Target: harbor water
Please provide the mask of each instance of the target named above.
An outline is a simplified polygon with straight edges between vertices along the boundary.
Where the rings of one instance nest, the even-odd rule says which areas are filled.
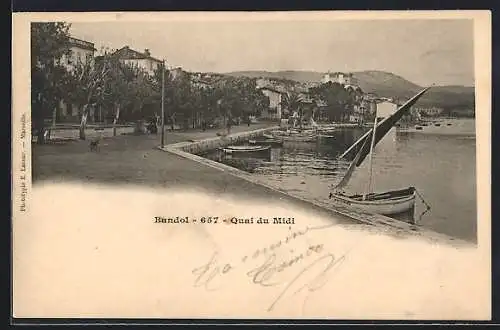
[[[476,212],[476,145],[474,120],[442,120],[439,125],[430,125],[419,131],[393,129],[374,149],[372,161],[372,191],[381,192],[414,186],[422,198],[417,196],[415,210],[413,216],[418,225],[455,237],[476,242],[477,217]],[[331,189],[343,176],[350,162],[336,159],[368,129],[354,128],[338,130],[315,142],[285,142],[282,147],[273,147],[266,156],[226,156],[219,152],[212,151],[202,155],[206,157],[246,171],[286,190],[310,199],[327,201]],[[354,173],[346,189],[349,193],[363,193],[367,188],[369,177],[369,156]],[[426,204],[431,207],[427,212]]]

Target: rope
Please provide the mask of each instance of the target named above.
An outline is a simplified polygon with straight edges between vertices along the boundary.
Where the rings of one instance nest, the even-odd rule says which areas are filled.
[[[431,209],[430,205],[426,202],[422,195],[419,193],[417,189],[415,189],[415,192],[416,194],[421,200],[426,207],[426,210],[423,211],[418,218],[418,221],[420,221],[424,214],[426,214]]]

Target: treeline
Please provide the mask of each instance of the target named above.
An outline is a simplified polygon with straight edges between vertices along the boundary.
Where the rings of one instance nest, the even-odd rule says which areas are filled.
[[[316,102],[321,102],[325,105],[322,111],[317,114],[316,119],[319,120],[340,122],[344,121],[348,121],[349,117],[354,111],[356,106],[360,106],[364,94],[361,88],[345,87],[338,83],[327,82],[317,87],[309,88],[309,93],[312,99]]]
[[[62,102],[77,106],[80,123],[80,138],[85,140],[85,129],[89,115],[99,109],[103,117],[112,120],[114,125],[124,122],[161,116],[161,107],[162,87],[164,87],[164,103],[167,123],[189,127],[199,127],[204,123],[234,121],[239,118],[257,115],[269,107],[269,99],[260,91],[256,89],[255,79],[230,77],[221,77],[214,83],[197,85],[192,83],[192,73],[182,71],[179,75],[160,67],[151,75],[141,69],[127,65],[114,56],[112,52],[107,52],[91,61],[81,61],[68,68],[59,60],[70,55],[68,41],[70,24],[64,23],[32,23],[31,28],[31,49],[32,53],[31,72],[32,118],[33,128],[37,133],[39,143],[44,143],[45,130],[47,129],[46,118],[57,118],[57,109]]]

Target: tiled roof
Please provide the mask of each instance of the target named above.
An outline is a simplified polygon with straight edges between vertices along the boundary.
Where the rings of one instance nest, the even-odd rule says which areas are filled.
[[[151,56],[147,54],[139,52],[135,50],[131,49],[127,46],[125,46],[120,49],[113,54],[121,59],[150,59],[154,61],[159,62],[161,63],[162,61]]]
[[[270,86],[263,86],[265,87],[261,87],[258,89],[265,90],[263,89],[267,90],[277,93],[283,94],[287,94],[285,93],[287,92],[278,87]]]
[[[95,51],[94,43],[83,40],[74,37],[70,37],[68,38],[68,42],[71,46],[75,46],[78,47],[82,49],[86,49]]]

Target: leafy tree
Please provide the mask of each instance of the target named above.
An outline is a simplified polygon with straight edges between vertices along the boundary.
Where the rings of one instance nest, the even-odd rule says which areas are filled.
[[[64,93],[63,88],[66,77],[66,71],[59,60],[65,55],[69,55],[70,51],[67,40],[68,42],[70,24],[62,22],[52,22],[48,23],[31,23],[31,94],[32,116],[33,127],[37,132],[37,141],[42,145],[45,141],[45,118],[55,111],[57,105],[60,101]]]
[[[329,82],[316,87],[310,88],[310,93],[313,97],[313,99],[320,100],[326,103],[327,107],[327,113],[329,121],[343,121],[352,112],[357,101],[357,96],[360,92],[346,90],[343,85],[336,83]]]
[[[282,97],[281,104],[282,108],[287,110],[289,114],[289,115],[293,116],[296,112],[299,118],[299,124],[302,129],[302,119],[304,114],[302,105],[303,99],[298,93],[292,92],[288,92],[290,93],[283,94]]]
[[[67,97],[68,101],[78,106],[80,110],[80,139],[85,140],[85,130],[89,113],[91,107],[94,107],[100,102],[104,96],[107,76],[110,70],[108,62],[104,61],[100,61],[96,63],[92,60],[88,61],[79,61],[69,72],[69,78],[67,84]]]
[[[112,109],[113,121],[113,135],[116,136],[116,126],[119,120],[122,111],[131,101],[131,96],[133,93],[133,83],[136,77],[134,69],[127,65],[121,62],[116,58],[108,54],[106,54],[98,60],[98,65],[106,66],[108,69],[108,73],[104,81],[104,92],[100,100],[103,106],[109,109]]]
[[[147,72],[143,71],[144,70],[135,69],[134,78],[131,82],[129,100],[130,98],[130,104],[128,117],[134,119],[138,119],[146,117],[149,117],[153,114],[145,112],[144,105],[154,103],[154,101],[158,99],[159,95],[161,98],[161,90],[158,92],[156,89],[152,79]]]

